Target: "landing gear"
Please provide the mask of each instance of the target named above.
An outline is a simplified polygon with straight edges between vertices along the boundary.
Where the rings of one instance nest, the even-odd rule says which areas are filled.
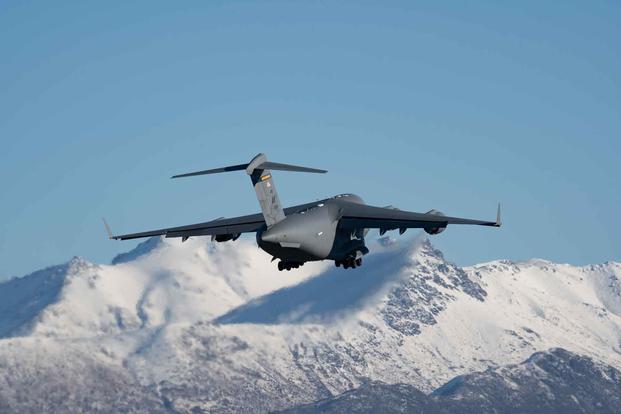
[[[287,262],[279,261],[278,264],[278,270],[281,271],[285,270],[289,271],[293,268],[298,268],[304,264],[303,262]]]
[[[362,257],[353,256],[349,256],[347,257],[341,261],[342,260],[335,260],[335,265],[336,267],[340,267],[342,265],[344,269],[360,267],[362,264]]]

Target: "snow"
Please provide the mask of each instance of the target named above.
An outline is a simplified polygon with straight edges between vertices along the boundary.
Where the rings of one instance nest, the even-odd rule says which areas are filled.
[[[81,258],[0,284],[0,361],[27,373],[62,369],[68,382],[74,370],[96,367],[116,376],[135,393],[144,392],[146,400],[162,401],[178,410],[264,411],[319,399],[351,389],[370,379],[393,383],[409,383],[427,392],[460,374],[520,362],[534,352],[560,346],[621,369],[621,264],[613,262],[579,267],[536,259],[523,262],[500,260],[462,269],[448,262],[422,235],[409,239],[380,239],[373,244],[362,268],[351,270],[336,268],[330,263],[311,263],[290,272],[278,272],[270,257],[248,240],[214,244],[200,237],[186,241],[153,238],[107,265],[93,264]],[[0,393],[0,400],[14,398],[19,380]],[[32,376],[24,374],[24,381],[32,381]],[[236,401],[242,392],[246,402]],[[0,372],[0,381],[10,381]],[[128,404],[136,397],[127,395]]]

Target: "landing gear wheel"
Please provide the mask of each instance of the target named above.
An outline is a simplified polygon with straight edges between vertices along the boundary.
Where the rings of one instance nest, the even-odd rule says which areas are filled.
[[[279,271],[283,271],[284,269],[284,267],[283,262],[279,261],[278,264],[278,269]]]
[[[342,266],[345,270],[350,268],[354,269],[361,266],[362,264],[362,258],[360,257],[353,256],[350,256],[346,257],[342,260],[335,260],[335,266],[338,267]]]

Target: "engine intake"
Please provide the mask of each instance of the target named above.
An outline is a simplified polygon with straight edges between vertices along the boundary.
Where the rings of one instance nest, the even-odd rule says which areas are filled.
[[[425,227],[424,230],[427,234],[434,235],[436,235],[443,232],[446,228],[446,226],[442,227]],[[440,216],[445,216],[445,214],[441,212],[434,209],[433,209],[428,212],[425,214],[430,214]]]

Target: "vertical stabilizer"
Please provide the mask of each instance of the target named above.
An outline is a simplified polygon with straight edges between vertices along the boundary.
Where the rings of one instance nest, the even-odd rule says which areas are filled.
[[[264,154],[258,154],[247,166],[246,171],[250,176],[265,220],[268,227],[284,219],[285,217],[284,211],[274,184],[270,169],[262,169],[260,166],[268,161]]]

